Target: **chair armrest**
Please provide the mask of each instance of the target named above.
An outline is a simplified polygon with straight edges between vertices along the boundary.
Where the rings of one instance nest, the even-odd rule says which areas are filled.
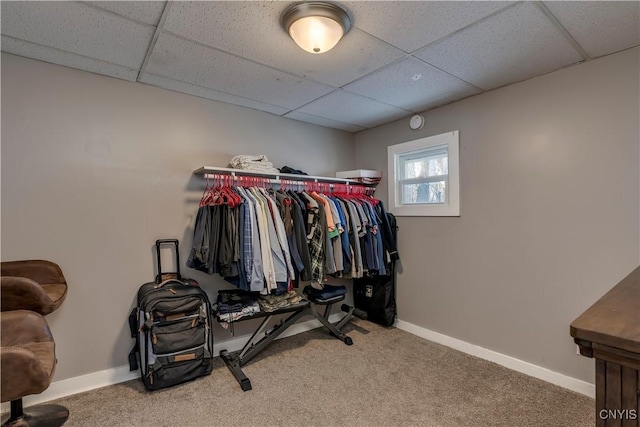
[[[44,314],[48,314],[51,310],[52,301],[41,286],[36,281],[23,277],[4,276],[0,278],[0,290],[1,294],[0,309],[2,312],[13,310],[29,310]]]
[[[0,274],[3,276],[15,276],[28,278],[42,284],[49,284],[54,283],[67,284],[60,267],[55,263],[44,260],[24,260],[22,261],[12,261],[0,263]]]

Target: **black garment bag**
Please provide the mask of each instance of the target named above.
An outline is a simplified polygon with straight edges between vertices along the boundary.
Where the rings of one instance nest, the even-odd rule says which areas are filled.
[[[374,274],[359,278],[354,279],[354,303],[355,307],[367,313],[367,320],[386,326],[390,326],[394,324],[397,313],[395,294],[396,281],[395,272],[395,264],[399,257],[395,245],[397,241],[397,228],[395,216],[390,213],[385,213],[387,222],[390,230],[393,236],[393,246],[385,248],[390,255],[391,261],[387,270],[389,275],[382,275]]]

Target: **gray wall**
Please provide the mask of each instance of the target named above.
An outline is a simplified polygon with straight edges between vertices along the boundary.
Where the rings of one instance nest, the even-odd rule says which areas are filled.
[[[403,267],[398,279],[399,318],[404,321],[587,381],[593,381],[593,361],[577,355],[569,331],[569,323],[640,263],[639,211],[639,52],[636,48],[428,111],[424,130],[410,131],[407,119],[356,134],[356,167],[387,170],[386,146],[454,130],[460,130],[461,218],[399,217],[399,246]],[[381,199],[388,196],[385,182],[376,193]]]
[[[128,352],[132,343],[127,330],[126,319],[139,285],[154,278],[153,242],[159,238],[181,238],[183,261],[188,251],[194,219],[204,182],[191,173],[200,166],[225,166],[233,155],[263,153],[277,166],[289,165],[315,175],[333,175],[335,171],[353,169],[354,152],[353,135],[264,113],[13,56],[2,53],[2,260],[44,258],[60,263],[69,283],[69,294],[63,306],[48,317],[57,345],[58,365],[55,381],[126,364]],[[210,277],[191,270],[187,272],[211,293],[225,284],[218,277]],[[216,341],[231,339],[228,332],[216,328]]]

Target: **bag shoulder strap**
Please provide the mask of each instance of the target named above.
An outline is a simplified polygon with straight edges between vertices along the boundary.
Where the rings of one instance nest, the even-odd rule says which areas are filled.
[[[129,317],[129,325],[132,338],[135,338],[135,342],[133,347],[129,353],[128,358],[129,363],[130,371],[134,371],[139,368],[136,355],[139,351],[138,326],[137,328],[138,320],[138,308],[134,307]]]

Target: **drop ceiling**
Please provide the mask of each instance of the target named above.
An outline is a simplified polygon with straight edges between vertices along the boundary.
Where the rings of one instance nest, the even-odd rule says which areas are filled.
[[[122,1],[60,2],[2,1],[1,6],[2,51],[34,59],[255,109],[297,120],[352,132],[370,128],[467,97],[639,45],[640,41],[640,2],[457,2],[449,1],[391,2],[347,1],[338,3],[351,15],[353,27],[333,50],[318,56],[300,50],[279,25],[279,17],[291,2],[267,1],[198,2]]]

